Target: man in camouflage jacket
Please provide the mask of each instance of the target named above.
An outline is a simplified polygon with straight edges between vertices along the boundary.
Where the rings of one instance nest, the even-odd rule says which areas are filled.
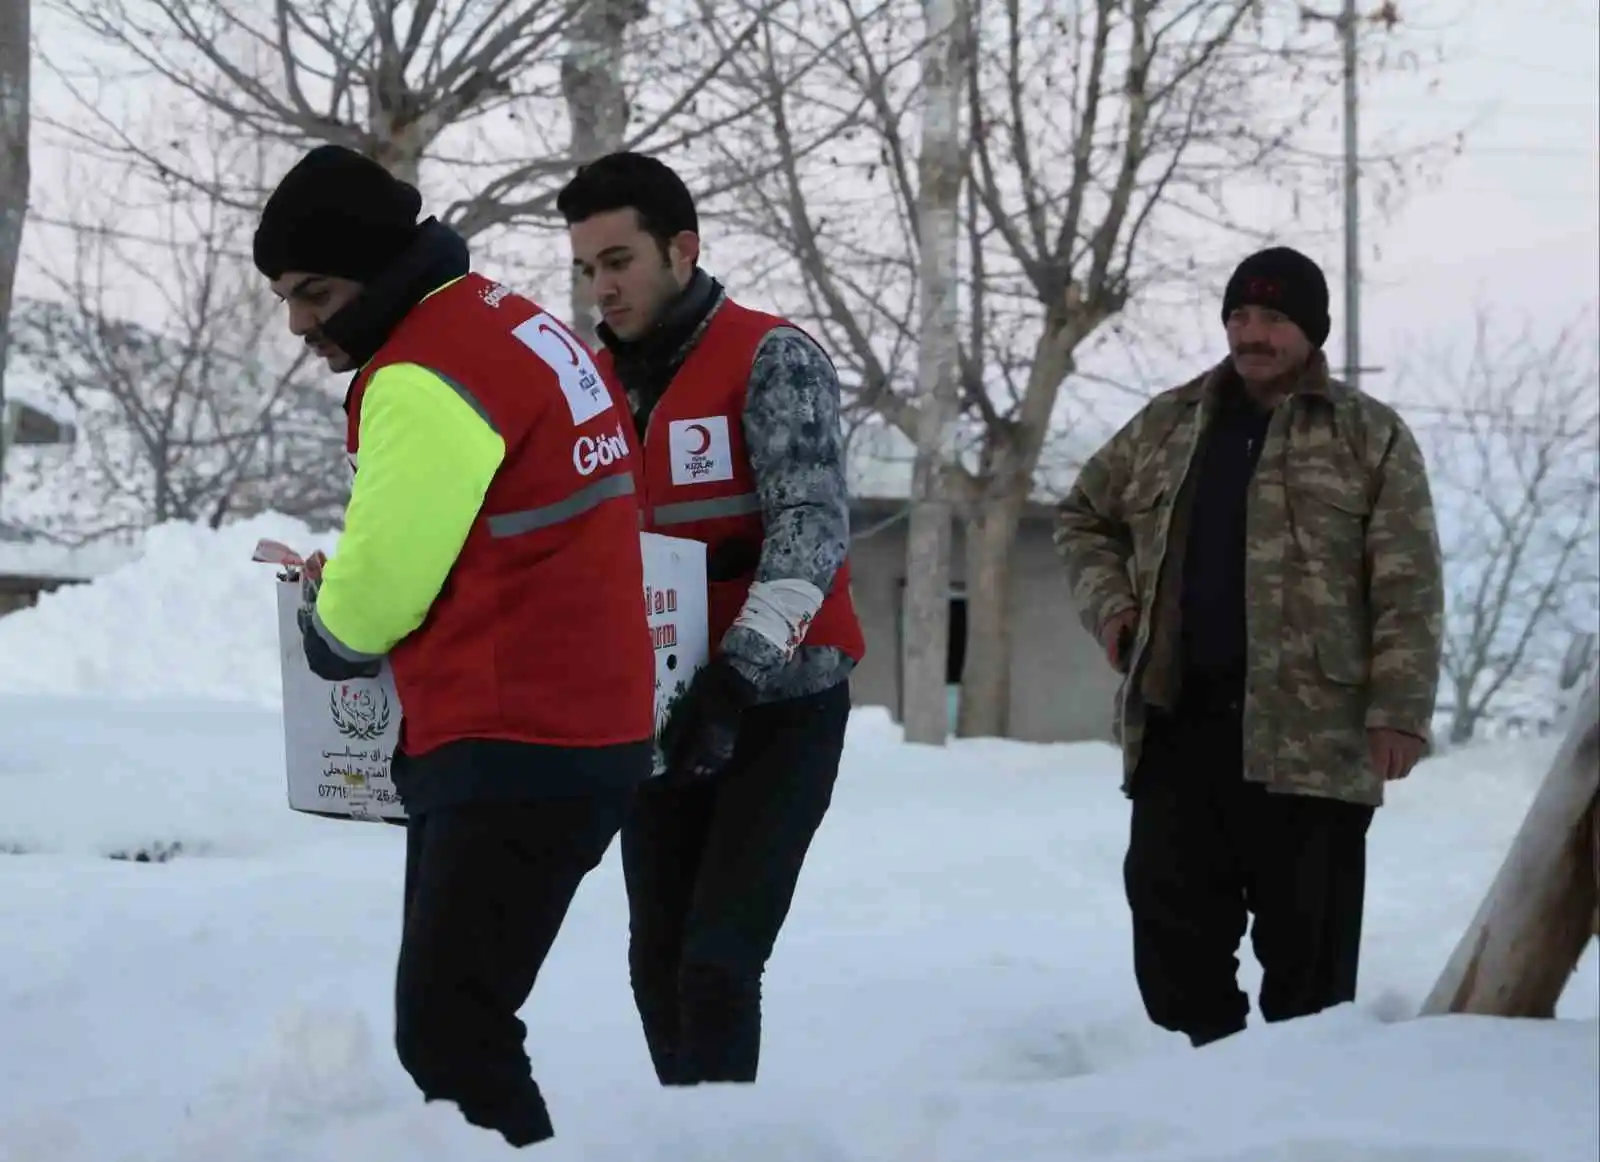
[[[1389,406],[1330,377],[1321,348],[1329,329],[1326,280],[1311,259],[1285,247],[1247,258],[1228,283],[1222,312],[1231,355],[1210,371],[1155,398],[1087,463],[1058,514],[1057,536],[1082,619],[1124,676],[1116,723],[1133,816],[1124,876],[1133,919],[1135,972],[1151,1020],[1203,1044],[1244,1028],[1250,1004],[1236,983],[1237,948],[1253,913],[1252,944],[1265,973],[1259,1007],[1268,1021],[1303,1016],[1355,998],[1364,895],[1366,832],[1388,781],[1404,778],[1426,749],[1439,677],[1443,603],[1442,564],[1425,465],[1412,432]]]

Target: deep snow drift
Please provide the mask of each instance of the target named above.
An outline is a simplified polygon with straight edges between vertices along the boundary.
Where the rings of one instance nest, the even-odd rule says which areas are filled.
[[[840,785],[767,979],[767,1035],[760,1086],[665,1093],[655,1087],[626,989],[624,905],[615,849],[584,888],[527,1010],[530,1049],[562,1137],[526,1156],[569,1162],[1592,1162],[1600,1153],[1600,991],[1592,955],[1570,986],[1559,1021],[1410,1020],[1496,869],[1555,743],[1497,744],[1431,760],[1396,790],[1374,826],[1363,980],[1357,1005],[1197,1051],[1146,1024],[1133,986],[1120,864],[1127,818],[1110,747],[959,743],[941,752],[905,746],[880,710],[855,715]],[[1,621],[0,767],[0,848],[28,851],[0,861],[0,1162],[473,1162],[515,1155],[446,1108],[422,1106],[387,1046],[401,860],[400,829],[299,818],[285,809],[270,568],[247,561],[258,535],[312,545],[290,522],[263,522],[210,537],[169,529],[168,552],[152,564]],[[161,866],[109,861],[105,854],[178,841],[185,853]]]
[[[312,535],[301,521],[271,514],[214,530],[182,523],[161,524],[147,532],[139,559],[115,568],[90,585],[68,587],[43,595],[36,607],[0,619],[0,693],[93,694],[141,700],[168,696],[243,701],[276,709],[281,689],[276,650],[276,609],[271,566],[249,560],[258,538],[269,537],[289,543],[303,553],[334,548],[333,535]]]

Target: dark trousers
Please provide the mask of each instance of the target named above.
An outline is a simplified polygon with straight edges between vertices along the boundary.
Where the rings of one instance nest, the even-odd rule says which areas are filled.
[[[621,825],[630,793],[623,788],[522,802],[491,802],[439,807],[408,821],[403,928],[396,983],[396,1045],[399,1058],[427,1101],[453,1101],[470,1123],[500,1132],[512,1146],[524,1146],[553,1136],[550,1118],[524,1049],[525,1027],[518,1017],[582,879],[597,865]]]
[[[668,774],[641,787],[622,831],[621,847],[630,911],[630,976],[649,1051],[662,1085],[688,1085],[703,1082],[754,1082],[757,1072],[761,1031],[761,978],[792,901],[807,850],[829,807],[838,769],[850,707],[847,683],[818,694],[755,707],[745,712],[732,764],[712,780],[681,782]]]
[[[1131,835],[1123,872],[1132,916],[1135,973],[1147,1013],[1156,1024],[1203,1044],[1244,1029],[1250,1005],[1237,983],[1238,949],[1250,919],[1251,946],[1264,972],[1259,1007],[1268,1022],[1308,1015],[1355,998],[1364,904],[1366,837],[1374,809],[1362,805],[1274,792],[1243,779],[1242,734],[1237,699],[1223,704],[1188,708],[1179,716],[1152,715],[1132,789]]]

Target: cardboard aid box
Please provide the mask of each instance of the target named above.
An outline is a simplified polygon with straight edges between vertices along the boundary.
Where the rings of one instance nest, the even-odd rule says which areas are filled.
[[[302,602],[301,570],[305,560],[278,542],[261,541],[253,559],[278,565],[277,602],[288,801],[291,809],[340,819],[404,821],[405,813],[390,777],[390,760],[399,737],[402,708],[387,664],[377,678],[330,683],[312,673],[305,659],[297,615]],[[704,544],[693,541],[641,532],[647,614],[656,664],[655,705],[658,732],[670,705],[709,656]],[[562,658],[552,665],[582,664]],[[657,751],[656,774],[663,764]]]

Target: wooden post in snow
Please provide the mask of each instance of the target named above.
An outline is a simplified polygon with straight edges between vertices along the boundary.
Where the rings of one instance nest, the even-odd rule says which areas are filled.
[[[1596,903],[1593,926],[1596,937],[1600,937],[1600,795],[1591,807],[1590,814],[1590,825]]]
[[[1571,720],[1567,737],[1540,787],[1485,900],[1423,1006],[1422,1016],[1459,1012],[1506,1017],[1552,1017],[1558,1000],[1592,937],[1597,900],[1596,805],[1600,782],[1600,688],[1591,683]]]

